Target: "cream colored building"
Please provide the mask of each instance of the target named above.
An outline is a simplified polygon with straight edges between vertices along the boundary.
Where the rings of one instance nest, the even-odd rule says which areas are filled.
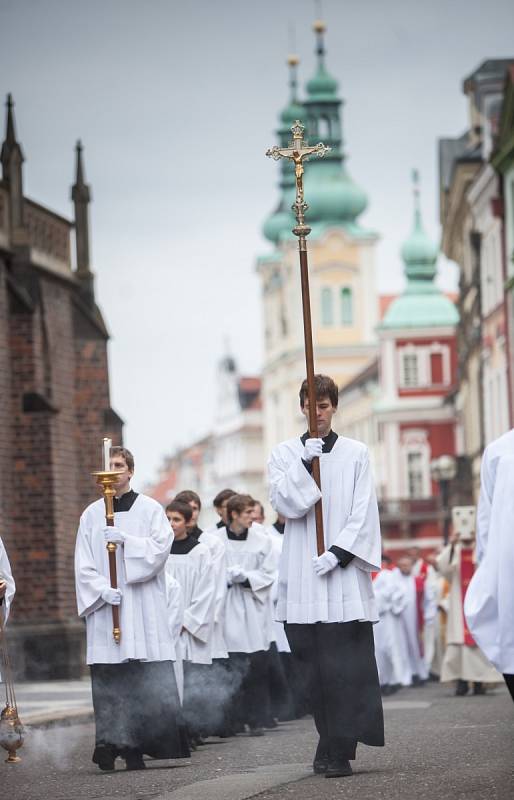
[[[459,327],[458,332],[459,386],[454,399],[458,422],[457,433],[457,454],[460,458],[462,485],[469,487],[469,495],[460,497],[462,502],[476,501],[480,483],[480,464],[484,445],[508,428],[508,392],[505,324],[503,304],[503,259],[499,221],[496,217],[494,208],[498,193],[498,179],[489,163],[502,99],[502,93],[506,72],[512,60],[486,60],[464,81],[463,88],[468,101],[469,117],[469,130],[457,139],[443,139],[439,142],[442,239],[442,249],[446,256],[457,263],[460,269]]]

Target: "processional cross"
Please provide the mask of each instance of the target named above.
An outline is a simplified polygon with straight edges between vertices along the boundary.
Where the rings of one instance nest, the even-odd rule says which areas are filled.
[[[312,229],[305,222],[305,216],[308,206],[304,198],[303,176],[304,172],[304,160],[313,155],[323,157],[331,148],[321,143],[309,147],[304,139],[304,125],[297,119],[292,128],[292,140],[288,147],[275,146],[267,150],[266,155],[275,159],[287,158],[293,161],[295,170],[296,188],[296,199],[292,207],[297,223],[292,232],[298,239],[301,280],[306,370],[308,389],[309,419],[309,436],[317,438],[318,434],[316,407],[316,396],[314,380],[314,362],[308,267],[306,238]],[[323,525],[322,504],[320,499],[315,505],[316,538],[318,555],[322,554],[325,550]],[[321,489],[319,458],[312,460],[312,475],[317,485]]]

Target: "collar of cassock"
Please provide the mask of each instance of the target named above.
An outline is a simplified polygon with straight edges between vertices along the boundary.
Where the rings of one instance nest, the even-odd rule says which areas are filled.
[[[199,539],[203,532],[204,531],[198,527],[200,526],[196,525],[194,527],[189,530],[188,535],[193,537],[197,539]]]
[[[188,535],[187,537],[181,540],[174,540],[169,554],[176,555],[182,555],[187,554],[195,547],[199,544],[198,540],[194,536]]]
[[[132,507],[138,495],[134,490],[130,489],[129,491],[125,493],[119,498],[115,497],[113,502],[114,508],[114,512],[124,512],[129,511]]]
[[[331,430],[327,436],[322,438],[323,444],[322,453],[330,453],[334,446],[338,438],[338,434]],[[301,441],[304,446],[310,435],[308,431],[301,436]]]
[[[232,531],[229,527],[226,528],[228,540],[239,541],[243,541],[247,539],[248,535],[248,529],[245,529],[241,534],[237,534]]]

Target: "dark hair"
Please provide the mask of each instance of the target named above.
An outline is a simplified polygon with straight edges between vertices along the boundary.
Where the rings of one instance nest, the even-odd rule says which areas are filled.
[[[231,497],[237,494],[233,489],[224,489],[218,493],[215,497],[213,501],[213,506],[217,508],[221,507],[223,503]]]
[[[254,508],[255,506],[259,506],[262,516],[264,517],[264,508],[263,504],[259,501],[258,500],[254,500],[253,504]]]
[[[195,491],[191,490],[183,490],[177,494],[174,499],[181,502],[188,503],[195,502],[201,511],[202,506],[201,501],[199,495]]]
[[[174,512],[179,514],[184,517],[186,523],[191,521],[192,517],[192,510],[189,504],[175,499],[166,507],[166,512]]]
[[[253,506],[255,502],[251,496],[246,494],[234,494],[228,499],[227,506],[227,515],[229,523],[232,519],[233,512],[240,514],[248,508]]]
[[[391,557],[384,553],[383,553],[381,558],[382,562],[384,562],[391,565],[392,561]]]
[[[120,456],[124,459],[129,470],[132,472],[134,471],[134,457],[132,453],[126,448],[119,446],[113,446],[110,450],[110,457]]]
[[[320,374],[316,374],[314,377],[315,391],[316,398],[318,401],[324,398],[328,398],[335,409],[338,405],[338,388],[333,379],[328,376]],[[304,408],[305,400],[308,399],[308,385],[306,379],[302,383],[299,394],[301,408]]]

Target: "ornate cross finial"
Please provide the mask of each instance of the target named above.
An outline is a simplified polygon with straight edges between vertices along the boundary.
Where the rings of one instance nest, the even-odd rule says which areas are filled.
[[[322,143],[309,147],[304,139],[304,125],[297,119],[291,129],[292,133],[292,140],[287,148],[275,146],[267,150],[266,155],[275,159],[287,158],[293,160],[295,167],[296,189],[296,199],[292,209],[295,214],[298,225],[292,232],[299,236],[306,236],[311,230],[304,224],[304,216],[308,206],[304,199],[303,177],[304,171],[303,161],[313,154],[322,157],[332,149]]]

